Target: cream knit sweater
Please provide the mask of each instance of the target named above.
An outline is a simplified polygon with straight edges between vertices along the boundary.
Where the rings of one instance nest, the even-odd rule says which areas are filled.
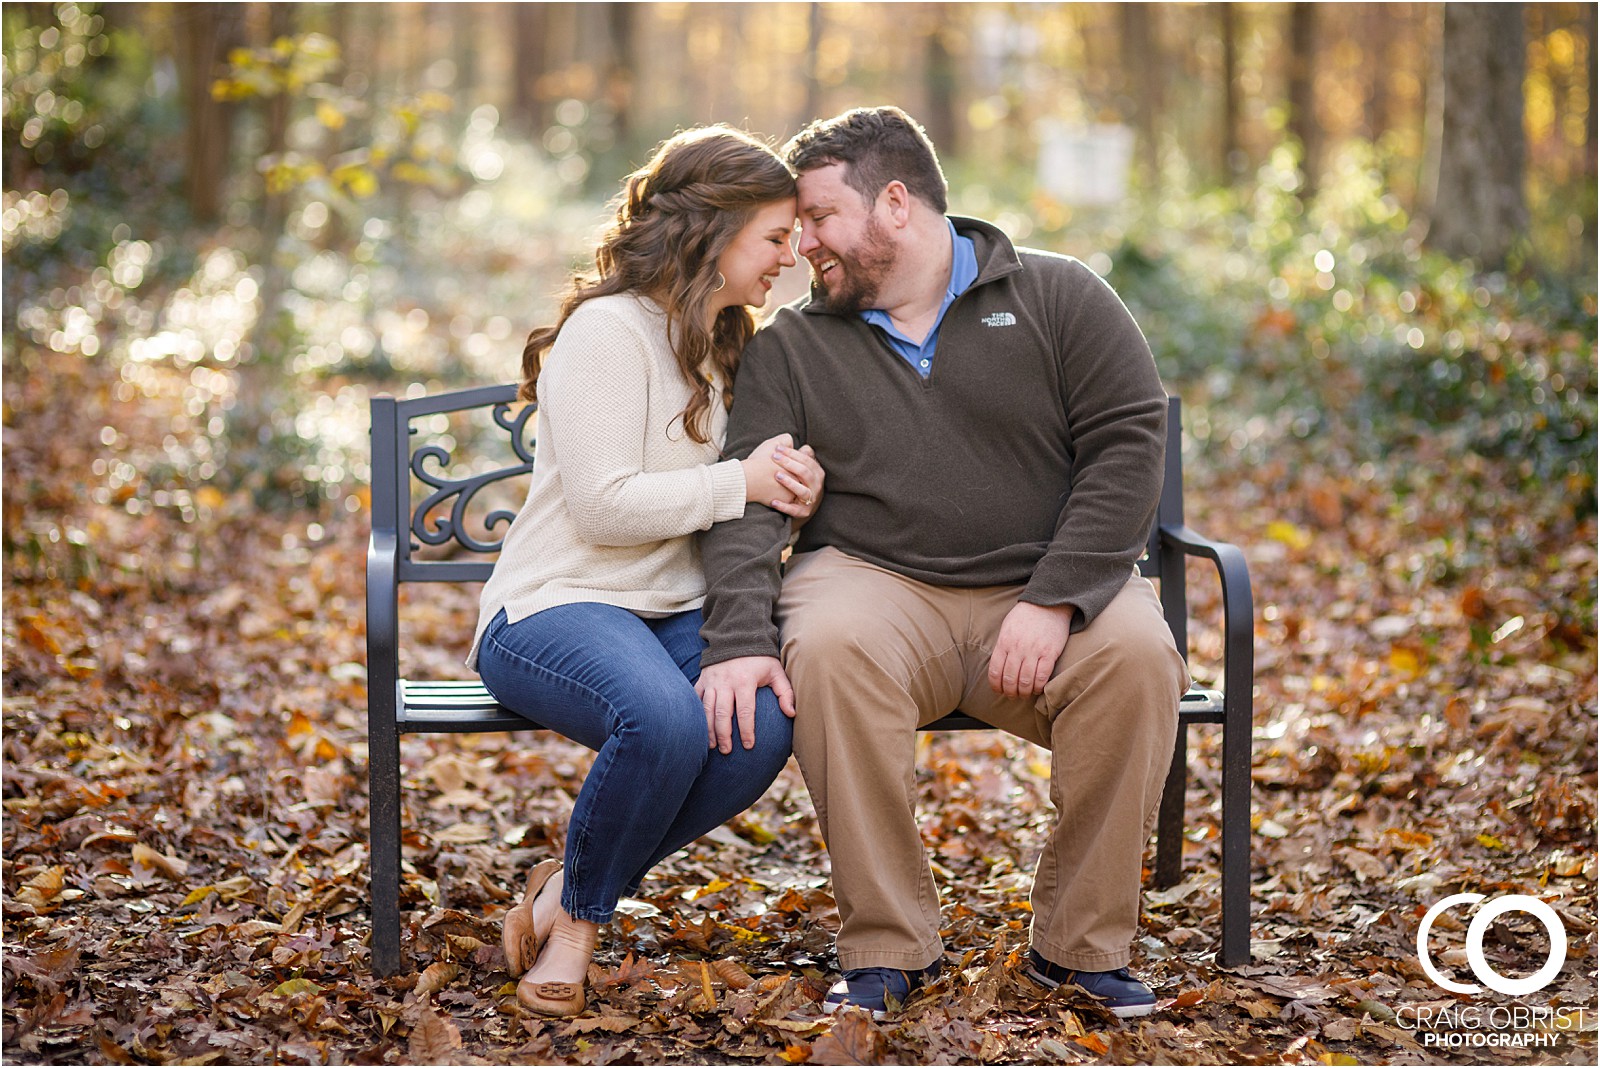
[[[502,607],[512,623],[554,605],[582,602],[608,603],[650,618],[701,607],[706,586],[694,533],[744,514],[746,481],[739,460],[717,461],[728,421],[722,403],[711,404],[708,444],[698,444],[685,433],[680,415],[691,394],[668,343],[667,316],[652,300],[634,294],[620,294],[587,300],[568,318],[546,358],[537,383],[536,451],[528,498],[507,533],[501,555],[481,594],[480,617],[467,663],[475,668],[481,635]]]

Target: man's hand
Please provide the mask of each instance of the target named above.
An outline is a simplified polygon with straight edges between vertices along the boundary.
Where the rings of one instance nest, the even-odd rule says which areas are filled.
[[[747,750],[755,745],[755,699],[757,689],[765,685],[772,689],[784,713],[793,719],[795,710],[793,689],[779,660],[774,657],[751,656],[732,659],[705,667],[695,685],[695,691],[701,697],[706,713],[709,748],[716,748],[725,755],[732,750],[732,724],[736,717],[742,746]]]
[[[1002,624],[990,661],[988,680],[992,690],[1012,698],[1031,696],[1042,692],[1053,673],[1055,665],[1067,643],[1075,610],[1072,605],[1044,606],[1019,601],[1007,615]]]

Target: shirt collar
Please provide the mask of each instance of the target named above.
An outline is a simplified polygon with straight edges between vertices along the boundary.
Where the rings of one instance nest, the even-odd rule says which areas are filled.
[[[946,218],[952,245],[952,266],[950,282],[947,288],[947,300],[952,300],[962,294],[977,279],[979,272],[975,246],[972,239],[962,236],[957,232],[953,222]]]

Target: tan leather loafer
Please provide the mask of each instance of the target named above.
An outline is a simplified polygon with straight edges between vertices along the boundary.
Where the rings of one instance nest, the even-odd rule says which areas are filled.
[[[562,869],[562,860],[551,859],[541,862],[531,871],[523,900],[507,912],[502,923],[502,941],[508,975],[519,979],[531,968],[542,948],[534,926],[533,907],[536,899],[550,878]]]
[[[584,1011],[586,1004],[585,990],[582,984],[554,982],[531,982],[525,977],[518,985],[517,996],[522,1005],[534,1012],[545,1016],[562,1017],[577,1016]]]

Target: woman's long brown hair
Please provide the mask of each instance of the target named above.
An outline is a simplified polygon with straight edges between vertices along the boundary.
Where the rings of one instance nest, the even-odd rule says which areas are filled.
[[[709,441],[708,412],[714,390],[706,368],[718,370],[724,383],[732,383],[742,349],[754,331],[754,318],[743,304],[721,310],[709,331],[705,325],[707,304],[723,282],[717,275],[717,259],[760,206],[795,195],[794,178],[774,151],[742,131],[719,125],[681,132],[661,144],[647,165],[628,177],[615,203],[615,218],[598,242],[593,273],[575,276],[561,302],[556,323],[532,330],[523,353],[522,399],[533,400],[542,360],[568,318],[585,301],[601,296],[631,291],[654,298],[667,312],[669,337],[679,368],[695,392],[681,415],[692,441]]]

